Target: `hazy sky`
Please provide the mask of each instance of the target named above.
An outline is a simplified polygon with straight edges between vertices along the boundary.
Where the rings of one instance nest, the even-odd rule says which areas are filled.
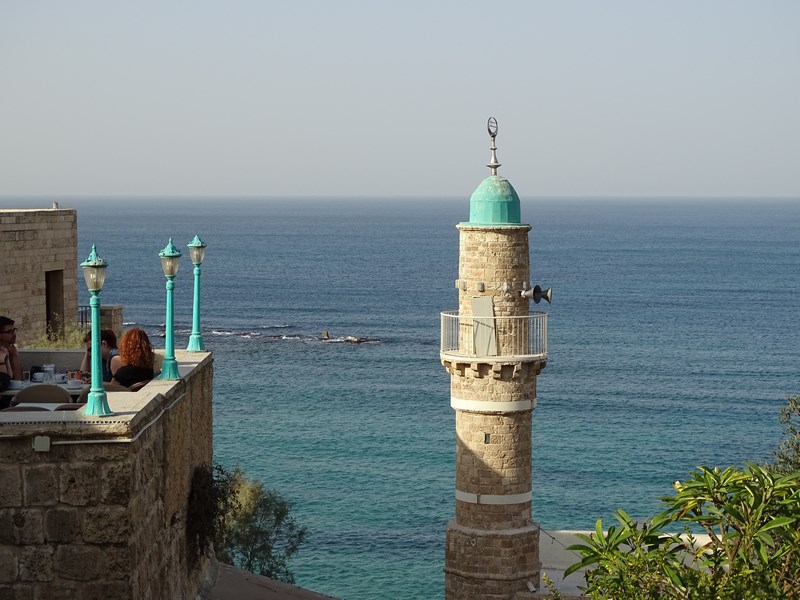
[[[49,195],[468,196],[486,174],[489,154],[485,123],[492,114],[499,120],[498,153],[501,170],[522,196],[800,196],[800,2],[760,0],[450,1],[226,1],[0,0],[0,196]]]

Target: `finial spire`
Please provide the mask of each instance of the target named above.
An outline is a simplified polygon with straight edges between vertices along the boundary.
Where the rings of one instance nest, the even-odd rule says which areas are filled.
[[[498,132],[498,127],[497,120],[493,117],[489,117],[487,124],[487,128],[491,141],[491,156],[490,161],[486,166],[490,168],[492,175],[497,175],[497,168],[502,165],[497,161],[495,139]]]

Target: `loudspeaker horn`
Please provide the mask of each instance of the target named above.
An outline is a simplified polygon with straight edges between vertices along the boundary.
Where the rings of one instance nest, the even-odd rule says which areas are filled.
[[[532,289],[523,291],[520,294],[524,297],[533,299],[534,303],[539,303],[543,299],[550,303],[552,302],[552,288],[548,288],[544,291],[537,283]]]
[[[552,303],[552,288],[548,288],[543,291],[540,286],[536,284],[533,291],[533,297],[534,303],[538,304],[541,299],[546,300],[549,304]]]

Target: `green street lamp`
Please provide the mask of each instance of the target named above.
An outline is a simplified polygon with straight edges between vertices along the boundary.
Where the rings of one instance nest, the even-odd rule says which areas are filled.
[[[106,261],[97,256],[95,245],[92,245],[92,250],[87,260],[80,264],[89,293],[90,291],[91,323],[91,385],[85,410],[85,415],[100,416],[114,415],[107,402],[107,395],[103,386],[100,315],[100,306],[99,295],[104,284],[107,265]]]
[[[181,252],[175,247],[170,237],[167,245],[159,254],[164,274],[167,279],[166,286],[167,295],[166,316],[165,347],[165,355],[159,379],[172,380],[181,379],[174,353],[173,295],[174,283],[174,278],[178,271]]]
[[[204,345],[200,328],[200,283],[201,265],[204,259],[206,244],[196,235],[192,241],[187,246],[189,249],[191,260],[194,266],[194,283],[193,306],[193,323],[192,330],[187,347],[187,351],[195,352],[204,350]]]

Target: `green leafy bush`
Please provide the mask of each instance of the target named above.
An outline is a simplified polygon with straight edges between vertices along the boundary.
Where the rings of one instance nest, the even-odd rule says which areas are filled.
[[[233,475],[218,464],[204,464],[195,468],[192,477],[187,509],[186,524],[187,547],[190,566],[194,566],[198,557],[209,551],[212,546],[216,547],[224,538],[228,515],[235,511],[235,496],[233,488]]]
[[[785,437],[773,454],[775,460],[774,470],[781,473],[790,473],[800,471],[800,396],[788,397],[785,405],[780,408],[779,423],[786,425],[784,432]]]
[[[235,499],[235,509],[226,515],[223,537],[217,547],[217,557],[221,561],[276,580],[293,583],[294,577],[288,567],[288,559],[296,553],[306,538],[307,529],[299,525],[290,514],[290,506],[277,492],[265,488],[262,483],[246,479],[238,468],[232,475],[232,489]]]
[[[600,519],[593,534],[580,536],[584,543],[569,547],[582,556],[582,560],[568,568],[565,575],[586,568],[587,594],[592,598],[613,598],[617,600],[648,598],[701,599],[787,599],[800,597],[800,471],[785,475],[773,474],[765,467],[749,464],[743,469],[731,467],[724,470],[701,467],[682,483],[675,482],[676,495],[662,498],[667,508],[651,521],[641,524],[634,521],[623,511],[617,511],[618,525],[609,527],[605,534]],[[690,531],[698,529],[708,535],[709,542],[700,543]],[[684,536],[664,530],[682,529]]]
[[[240,468],[231,472],[217,464],[204,464],[194,470],[188,502],[186,525],[188,552],[191,566],[213,546],[219,561],[280,581],[294,583],[294,577],[288,567],[288,559],[296,553],[306,538],[307,530],[298,524],[290,514],[290,506],[277,492],[266,489],[262,483],[247,479]]]
[[[77,325],[66,325],[56,328],[50,328],[46,331],[30,332],[30,335],[25,335],[18,345],[25,348],[40,349],[85,349],[84,337],[89,329],[80,327]]]

